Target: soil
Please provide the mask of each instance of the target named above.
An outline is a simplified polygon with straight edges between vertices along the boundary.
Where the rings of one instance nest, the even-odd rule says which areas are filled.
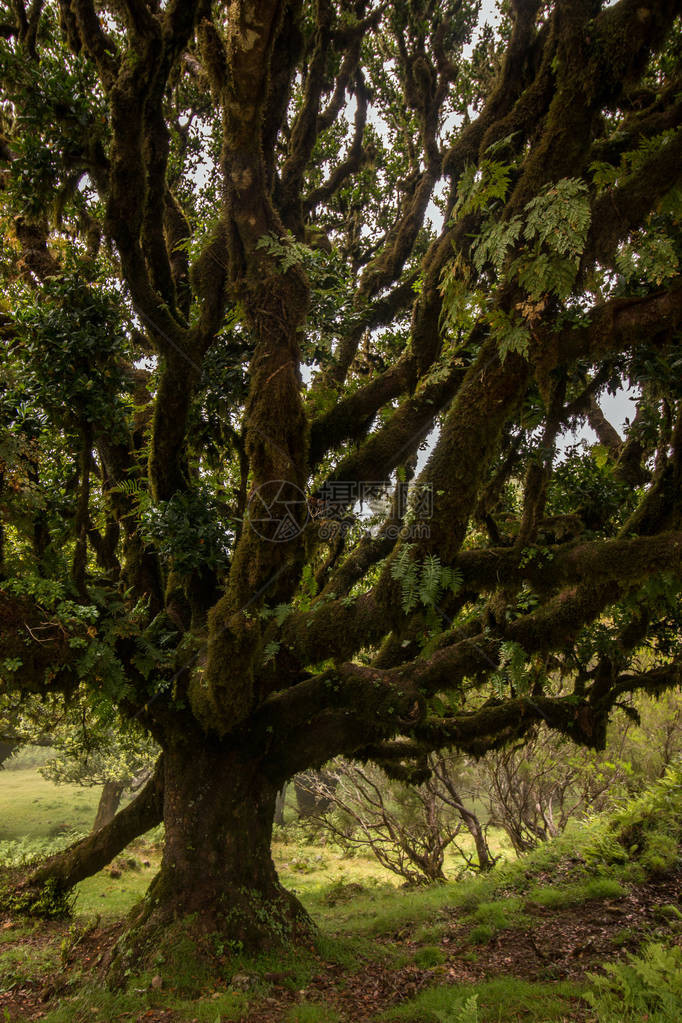
[[[666,943],[682,944],[680,928],[665,919],[661,906],[679,905],[682,899],[682,873],[633,887],[621,898],[589,901],[567,908],[546,908],[529,902],[522,908],[533,924],[501,930],[485,944],[472,945],[468,938],[469,926],[452,914],[439,943],[444,962],[431,969],[409,964],[397,969],[369,960],[352,973],[342,966],[320,961],[320,970],[303,992],[289,989],[285,975],[271,974],[263,978],[271,984],[269,996],[253,1000],[241,1023],[280,1023],[292,1006],[301,1001],[321,1003],[334,1009],[345,1023],[368,1023],[382,1012],[415,996],[421,989],[438,984],[474,983],[501,975],[511,975],[528,981],[579,980],[664,932]],[[0,1012],[8,1023],[38,1021],[57,1006],[68,985],[69,973],[77,969],[87,975],[118,938],[123,924],[93,929],[81,937],[65,959],[65,973],[48,978],[38,977],[31,983],[0,994]],[[0,950],[20,947],[43,947],[68,934],[70,924],[52,922],[0,945]],[[154,1008],[141,1013],[119,1013],[114,1020],[150,1023],[179,1023],[188,1020],[186,1014]],[[410,928],[403,928],[397,933],[377,940],[413,957],[421,946],[413,940]],[[587,1012],[578,1003],[568,1020],[586,1020]],[[0,932],[13,929],[12,921],[0,921]]]

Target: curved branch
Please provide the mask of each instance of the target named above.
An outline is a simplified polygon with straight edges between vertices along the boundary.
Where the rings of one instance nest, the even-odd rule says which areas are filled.
[[[32,871],[24,883],[26,887],[39,887],[50,881],[61,891],[68,891],[81,881],[100,871],[132,841],[163,821],[163,805],[164,787],[163,758],[159,757],[152,776],[134,799],[105,825],[61,852],[51,857]]]

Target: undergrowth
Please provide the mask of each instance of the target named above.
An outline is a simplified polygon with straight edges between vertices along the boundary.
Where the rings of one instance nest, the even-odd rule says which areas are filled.
[[[591,988],[585,992],[584,997],[596,1013],[599,1023],[640,1023],[643,1019],[650,1023],[678,1023],[682,1016],[682,947],[667,948],[658,942],[645,946],[640,955],[629,955],[625,962],[606,964],[604,976],[590,975]]]

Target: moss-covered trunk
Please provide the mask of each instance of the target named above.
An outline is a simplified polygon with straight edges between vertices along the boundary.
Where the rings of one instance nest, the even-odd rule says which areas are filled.
[[[165,842],[161,868],[141,906],[131,915],[130,928],[121,943],[111,976],[115,983],[121,966],[126,970],[144,963],[156,965],[171,961],[174,947],[191,945],[203,960],[217,950],[255,950],[276,946],[310,934],[310,919],[296,899],[281,886],[271,856],[271,839],[278,785],[265,776],[261,764],[233,751],[225,751],[207,742],[203,746],[187,743],[164,752],[165,771],[164,802]]]

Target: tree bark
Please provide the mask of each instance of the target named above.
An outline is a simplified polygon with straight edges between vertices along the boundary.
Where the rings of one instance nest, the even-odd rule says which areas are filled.
[[[0,741],[0,766],[1,768],[4,762],[10,758],[17,749],[18,745],[7,742]]]
[[[112,821],[118,810],[122,796],[126,786],[122,782],[107,780],[104,784],[101,794],[95,819],[92,830],[96,832]]]
[[[144,900],[131,917],[131,927],[111,963],[106,964],[109,981],[115,985],[131,970],[162,951],[169,965],[177,948],[189,941],[196,954],[214,958],[217,944],[232,951],[261,950],[310,935],[312,926],[305,910],[280,884],[271,855],[272,829],[277,795],[282,781],[268,778],[258,757],[224,750],[204,736],[202,743],[189,742],[164,751],[164,809],[165,843],[161,867]]]
[[[475,845],[479,868],[480,872],[487,872],[491,870],[495,864],[496,860],[491,854],[483,828],[477,816],[462,806],[459,812],[463,822],[473,839]]]
[[[338,784],[337,778],[331,772],[311,770],[294,778],[294,784],[299,818],[304,819],[324,813],[332,804],[332,800],[326,793],[335,790]]]

